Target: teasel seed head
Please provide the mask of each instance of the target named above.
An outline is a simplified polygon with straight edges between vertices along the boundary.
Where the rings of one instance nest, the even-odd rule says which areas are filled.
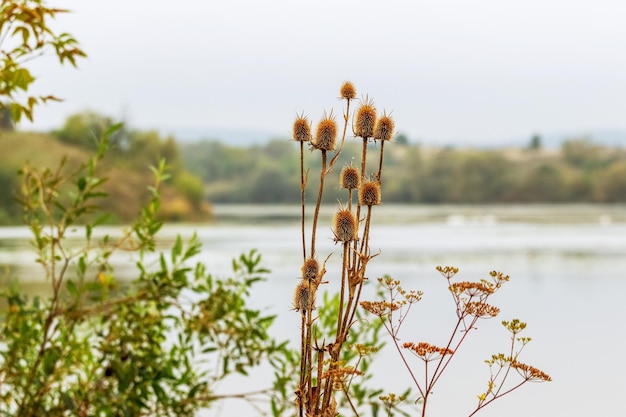
[[[341,87],[340,92],[342,98],[347,100],[351,100],[355,98],[356,96],[356,90],[354,86],[351,82],[347,81],[346,80]]]
[[[381,190],[380,183],[375,180],[367,180],[362,182],[359,188],[358,195],[359,201],[359,205],[364,206],[372,206],[380,204],[381,198]]]
[[[301,280],[294,291],[294,295],[293,306],[296,311],[300,311],[304,314],[308,309],[313,307],[315,300],[315,292],[310,284],[307,280]]]
[[[354,132],[357,137],[360,137],[365,139],[373,137],[374,133],[374,129],[376,121],[376,110],[374,105],[372,101],[366,98],[364,102],[358,109],[356,113]]]
[[[302,275],[303,279],[312,280],[316,280],[318,276],[319,270],[319,265],[318,261],[314,258],[309,258],[304,261],[302,268]]]
[[[360,173],[358,169],[352,165],[347,165],[343,167],[340,176],[340,184],[341,188],[348,189],[357,189],[360,184]]]
[[[392,139],[393,135],[394,126],[394,122],[390,115],[384,114],[377,120],[374,131],[374,140],[388,141]]]
[[[307,117],[303,115],[299,115],[294,122],[293,127],[293,137],[294,141],[301,142],[307,142],[311,140],[311,128],[310,123]]]
[[[321,150],[332,151],[335,149],[337,133],[337,126],[335,118],[331,112],[328,116],[324,114],[324,116],[317,126],[316,135],[313,144],[314,147]]]
[[[340,207],[334,218],[334,230],[335,240],[339,242],[349,242],[357,239],[357,221],[355,215],[348,209]]]

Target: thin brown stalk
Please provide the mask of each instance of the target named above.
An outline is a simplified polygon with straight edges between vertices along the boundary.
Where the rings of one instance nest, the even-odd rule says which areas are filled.
[[[349,248],[350,242],[344,242],[343,245],[342,268],[342,273],[340,294],[339,303],[339,316],[337,321],[336,342],[339,342],[339,340],[343,340],[340,335],[342,335],[344,330],[343,320],[342,320],[344,309],[344,302],[346,287],[350,285],[349,280],[348,260],[349,254]]]
[[[304,171],[304,142],[300,140],[300,162],[301,196],[301,227],[302,241],[303,259],[306,260],[306,252],[305,229],[305,193],[306,183]]]
[[[300,395],[299,408],[299,416],[303,417],[303,411],[304,403],[303,399],[305,395],[306,379],[305,380],[306,374],[307,363],[306,358],[307,358],[306,345],[306,314],[302,311],[301,318],[301,367],[300,374],[299,391]]]
[[[385,140],[381,140],[380,158],[379,161],[379,169],[377,175],[377,179],[379,184],[382,186],[382,177],[383,163],[384,145],[386,141]]]
[[[324,187],[324,180],[327,173],[326,164],[327,166],[327,155],[326,150],[322,149],[321,151],[322,155],[322,166],[320,174],[320,181],[317,200],[315,209],[314,213],[312,229],[311,246],[311,257],[315,257],[315,244],[317,224],[319,215],[319,212],[323,195]]]

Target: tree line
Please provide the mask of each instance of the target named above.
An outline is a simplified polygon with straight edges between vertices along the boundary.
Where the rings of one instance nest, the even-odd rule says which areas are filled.
[[[520,203],[609,203],[626,202],[626,149],[599,145],[588,138],[577,138],[565,140],[559,149],[543,149],[534,136],[528,147],[520,149],[463,149],[448,147],[436,148],[401,140],[390,145],[385,155],[385,193],[382,197],[384,202],[435,204]],[[296,144],[286,139],[275,139],[263,145],[255,145],[243,148],[229,145],[218,141],[205,141],[183,145],[181,153],[184,166],[203,181],[208,200],[215,203],[294,203],[299,195],[298,150]],[[328,178],[336,184],[328,189],[325,201],[330,204],[339,197],[338,178]],[[361,145],[346,143],[348,147]]]
[[[560,203],[626,203],[626,149],[601,145],[588,138],[566,139],[558,149],[543,149],[539,137],[533,137],[526,148],[479,149],[473,148],[434,147],[410,143],[403,134],[398,136],[385,152],[384,190],[382,202],[416,204]],[[139,208],[150,196],[145,186],[151,173],[146,167],[156,166],[162,158],[167,161],[171,175],[163,194],[163,217],[168,220],[199,220],[208,218],[211,203],[293,204],[300,198],[298,145],[287,138],[270,140],[266,143],[242,147],[215,140],[181,143],[173,137],[164,137],[157,132],[134,129],[124,126],[110,136],[110,149],[103,165],[109,176],[107,188],[110,197],[102,200],[103,207],[116,214],[113,221],[123,222],[133,217]],[[4,131],[0,149],[0,224],[19,223],[21,214],[14,197],[19,181],[16,172],[24,161],[15,158],[43,156],[53,159],[69,151],[71,159],[82,160],[98,146],[97,138],[115,123],[113,119],[89,110],[69,116],[62,126],[46,134]],[[338,177],[330,175],[324,202],[332,205],[340,196]],[[359,144],[348,138],[345,155],[354,155]],[[26,150],[45,146],[48,152],[29,155]],[[306,153],[313,170],[321,163]],[[341,156],[341,165],[352,162],[347,157]],[[308,181],[314,183],[319,180],[313,176]],[[306,196],[309,201],[317,196],[311,194]]]

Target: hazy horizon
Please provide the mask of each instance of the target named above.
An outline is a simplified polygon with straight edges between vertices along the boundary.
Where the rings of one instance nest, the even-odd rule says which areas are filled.
[[[614,0],[527,1],[523,3],[480,0],[469,3],[461,0],[376,2],[355,0],[306,2],[237,0],[226,2],[183,0],[175,4],[161,0],[88,2],[61,0],[48,3],[73,12],[59,17],[54,26],[75,36],[90,57],[78,62],[79,69],[58,66],[51,55],[29,63],[36,77],[33,93],[57,95],[65,100],[35,109],[35,124],[21,123],[21,130],[47,130],[60,126],[67,116],[87,108],[128,122],[132,127],[165,131],[179,129],[246,129],[288,136],[295,114],[304,112],[315,124],[326,110],[341,114],[342,104],[337,97],[340,84],[347,79],[355,84],[359,97],[370,96],[380,111],[393,112],[398,131],[413,139],[436,143],[496,143],[552,134],[587,135],[600,131],[626,132],[626,55],[619,53],[626,46],[625,3]]]

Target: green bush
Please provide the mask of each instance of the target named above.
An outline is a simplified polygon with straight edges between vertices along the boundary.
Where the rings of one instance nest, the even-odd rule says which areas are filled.
[[[53,170],[25,166],[22,172],[21,203],[42,273],[41,277],[49,286],[49,296],[29,298],[20,292],[18,282],[0,293],[3,308],[0,317],[0,415],[23,416],[191,416],[197,410],[225,397],[214,394],[216,384],[231,374],[247,374],[264,360],[288,364],[286,344],[275,341],[267,332],[275,317],[248,307],[247,300],[253,287],[269,272],[261,266],[261,256],[254,250],[233,261],[233,276],[220,280],[192,259],[202,250],[195,235],[185,242],[179,235],[168,252],[156,252],[157,234],[163,224],[156,218],[160,206],[159,186],[167,177],[164,162],[154,169],[155,184],[150,187],[152,197],[132,226],[117,236],[97,234],[97,228],[107,217],[98,212],[97,201],[104,196],[101,190],[104,180],[95,175],[98,163],[105,153],[108,139],[118,125],[105,132],[96,155],[78,169],[70,169],[63,164]],[[110,259],[119,251],[132,254],[136,267],[135,278],[128,284],[121,283]],[[74,230],[83,230],[84,237],[79,245],[67,235]],[[259,390],[270,398],[274,389]],[[78,226],[83,220],[96,217],[82,226]]]

